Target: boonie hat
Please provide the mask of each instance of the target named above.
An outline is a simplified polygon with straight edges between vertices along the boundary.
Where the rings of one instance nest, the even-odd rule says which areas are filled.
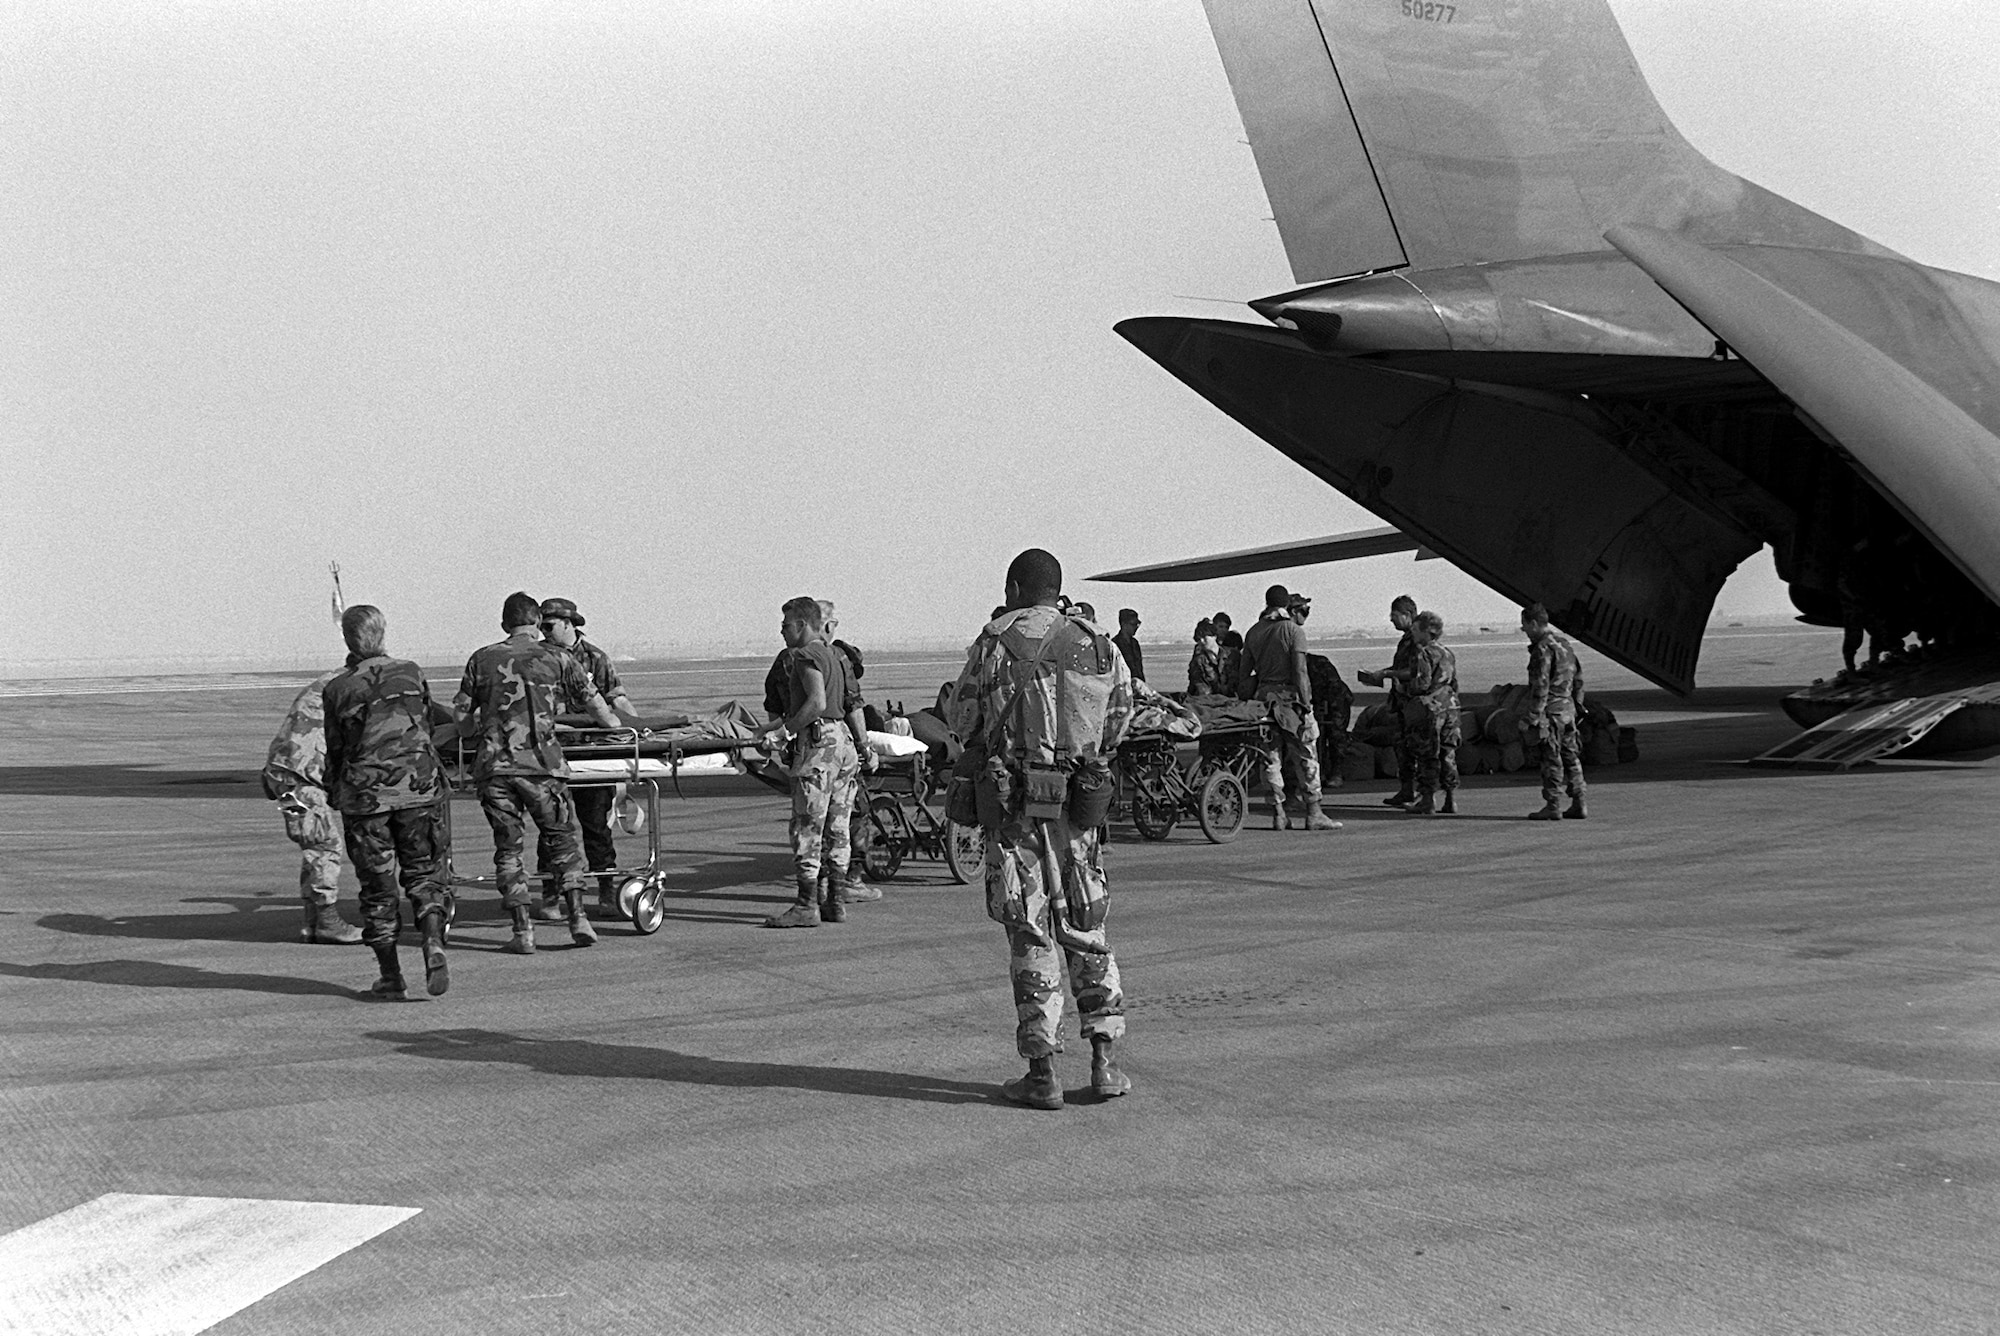
[[[570,600],[559,598],[549,598],[541,603],[539,611],[542,619],[561,618],[580,628],[585,625],[585,619],[578,611],[575,604]]]
[[[1288,609],[1304,608],[1308,607],[1312,601],[1310,597],[1296,592],[1288,593],[1286,605]]]

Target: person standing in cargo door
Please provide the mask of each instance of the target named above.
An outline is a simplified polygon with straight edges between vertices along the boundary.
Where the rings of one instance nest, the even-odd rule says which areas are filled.
[[[1581,663],[1570,640],[1551,625],[1547,609],[1540,603],[1532,603],[1522,613],[1521,626],[1529,641],[1528,683],[1530,694],[1523,723],[1524,734],[1540,743],[1540,768],[1544,806],[1529,815],[1535,820],[1584,819],[1587,814],[1577,718],[1585,701]],[[1566,789],[1571,801],[1567,809],[1558,808]]]
[[[552,598],[543,600],[540,609],[543,642],[574,659],[605,702],[625,717],[636,717],[637,713],[607,652],[581,634],[585,619],[571,599]],[[610,819],[615,796],[614,785],[587,785],[571,789],[572,802],[580,825],[585,862],[591,872],[602,873],[617,866],[617,852]],[[552,881],[545,883],[541,919],[556,923],[564,917],[559,885]],[[609,875],[597,877],[599,911],[614,911],[617,903]],[[585,701],[565,696],[564,712],[576,714],[588,713]]]
[[[1016,556],[1005,574],[1005,610],[980,631],[954,688],[952,723],[968,752],[985,758],[974,780],[986,850],[987,911],[1008,933],[1018,1052],[1030,1064],[1025,1075],[1002,1086],[1006,1098],[1039,1109],[1061,1109],[1065,1096],[1053,1062],[1061,1051],[1065,972],[1092,1055],[1091,1088],[1101,1099],[1124,1095],[1132,1086],[1114,1058],[1113,1045],[1125,1032],[1123,985],[1105,928],[1109,888],[1101,861],[1100,834],[1112,793],[1109,761],[1126,732],[1132,711],[1132,672],[1110,638],[1083,616],[1059,610],[1062,566],[1047,550],[1029,549]]]
[[[791,839],[797,900],[789,909],[766,920],[767,928],[798,928],[845,921],[845,910],[837,889],[845,879],[851,847],[849,825],[861,768],[875,768],[859,706],[844,710],[842,705],[859,699],[848,657],[825,640],[821,603],[806,596],[789,600],[781,607],[781,634],[789,651],[788,710],[784,717],[763,726],[761,732],[788,735],[783,755],[792,795]]]
[[[1245,637],[1237,694],[1240,698],[1262,700],[1279,736],[1279,748],[1267,754],[1264,777],[1274,803],[1273,828],[1291,828],[1292,816],[1286,809],[1286,769],[1297,775],[1303,829],[1314,831],[1338,830],[1342,825],[1323,814],[1317,749],[1318,725],[1314,716],[1306,644],[1302,628],[1292,616],[1289,591],[1281,584],[1266,589],[1267,607]]]
[[[566,701],[577,701],[602,727],[615,728],[620,723],[575,659],[536,638],[542,605],[519,590],[505,599],[500,622],[507,639],[476,651],[468,661],[452,709],[461,732],[478,737],[473,772],[480,804],[493,833],[495,869],[503,904],[512,919],[512,937],[502,950],[518,955],[533,954],[536,948],[524,862],[525,819],[537,826],[537,870],[562,885],[573,944],[593,946],[597,936],[582,905],[583,863],[567,781],[569,771],[555,733],[556,719]]]

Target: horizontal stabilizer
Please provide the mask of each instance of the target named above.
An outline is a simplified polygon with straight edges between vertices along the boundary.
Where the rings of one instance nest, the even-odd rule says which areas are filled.
[[[1414,550],[1421,559],[1435,555],[1423,549],[1422,544],[1393,527],[1386,527],[1107,572],[1087,577],[1091,581],[1122,582],[1198,581]]]
[[[1783,393],[1852,459],[1860,472],[1987,596],[2000,603],[2000,529],[1991,520],[2000,503],[2000,439],[1917,374],[1790,291],[1712,248],[1658,229],[1621,225],[1605,237]]]

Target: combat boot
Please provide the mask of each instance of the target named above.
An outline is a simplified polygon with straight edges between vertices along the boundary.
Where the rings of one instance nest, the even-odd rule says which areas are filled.
[[[1554,801],[1547,801],[1543,807],[1529,814],[1529,819],[1533,820],[1556,821],[1561,818],[1561,812]]]
[[[1572,800],[1571,805],[1562,813],[1563,817],[1570,819],[1586,819],[1588,815],[1583,795],[1577,795]]]
[[[1113,1054],[1114,1040],[1108,1036],[1094,1034],[1091,1038],[1092,1050],[1091,1082],[1093,1093],[1102,1098],[1114,1098],[1130,1092],[1132,1083],[1119,1067]]]
[[[533,925],[527,906],[518,906],[509,910],[512,923],[512,937],[502,948],[505,952],[518,955],[535,954],[536,948]]]
[[[1401,785],[1394,794],[1383,800],[1383,805],[1395,807],[1405,806],[1414,801],[1416,795],[1412,787],[1407,785]]]
[[[1430,791],[1424,791],[1417,796],[1415,801],[1404,809],[1407,815],[1431,815],[1437,811],[1434,794]]]
[[[538,918],[546,922],[563,922],[566,917],[563,894],[558,886],[550,885],[545,887],[537,913]]]
[[[1307,804],[1301,820],[1301,828],[1310,831],[1329,831],[1342,829],[1344,824],[1326,816],[1316,800]]]
[[[774,928],[799,928],[819,926],[822,919],[819,904],[819,880],[800,880],[798,886],[798,897],[794,904],[783,913],[767,919],[764,926]]]
[[[603,916],[620,913],[613,877],[598,877],[597,907]]]
[[[322,904],[308,897],[303,901],[304,921],[300,939],[307,944],[357,944],[363,939],[361,929],[343,920],[334,904]]]
[[[406,1000],[407,994],[406,984],[401,971],[396,943],[392,941],[374,944],[374,948],[380,970],[380,976],[370,988],[368,996],[379,1000],[392,1001]]]
[[[426,992],[433,997],[443,996],[449,987],[449,975],[444,949],[446,914],[443,908],[426,909],[420,916],[418,924],[422,935],[421,950],[424,964]]]
[[[1455,815],[1459,812],[1456,803],[1456,790],[1448,789],[1444,791],[1443,801],[1438,810],[1439,814],[1446,815]]]
[[[1003,1095],[1012,1102],[1043,1110],[1061,1110],[1064,1102],[1063,1090],[1054,1070],[1053,1055],[1030,1059],[1028,1071],[1021,1077],[1003,1084],[1002,1089]]]
[[[866,903],[882,900],[883,894],[880,888],[867,884],[858,873],[851,873],[841,881],[834,899],[838,904]]]
[[[566,893],[567,920],[573,944],[578,947],[587,947],[597,944],[597,934],[586,913],[583,903],[583,893],[580,887]]]

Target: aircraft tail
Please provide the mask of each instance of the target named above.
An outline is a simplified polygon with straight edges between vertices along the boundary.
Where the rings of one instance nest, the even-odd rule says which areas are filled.
[[[1608,250],[1602,235],[1613,226],[1636,224],[1680,232],[1709,243],[1741,242],[1888,253],[1868,240],[1721,169],[1687,145],[1660,108],[1604,0],[1203,0],[1295,277],[1301,285],[1398,267],[1432,268]]]

